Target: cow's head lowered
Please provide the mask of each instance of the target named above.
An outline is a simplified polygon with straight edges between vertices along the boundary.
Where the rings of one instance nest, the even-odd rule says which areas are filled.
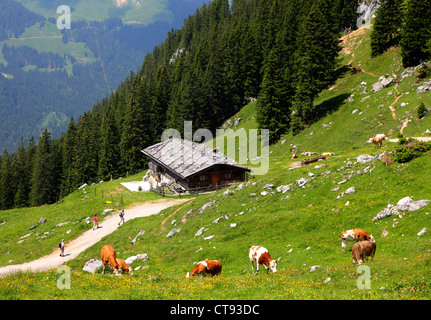
[[[280,258],[274,260],[274,259],[269,262],[269,263],[265,265],[265,267],[270,269],[272,272],[276,273],[277,271],[276,269],[278,261],[279,261],[281,257],[278,257]]]
[[[120,274],[128,274],[132,275],[133,273],[133,269],[125,263],[125,261],[121,259],[117,259],[118,265],[118,271],[117,275]]]

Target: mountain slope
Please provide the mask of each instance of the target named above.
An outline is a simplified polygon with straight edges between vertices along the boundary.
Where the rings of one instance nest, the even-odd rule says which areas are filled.
[[[422,120],[415,119],[413,114],[416,103],[423,100],[427,106],[431,101],[427,94],[416,94],[416,76],[409,77],[378,92],[362,95],[361,82],[367,82],[366,91],[383,74],[410,72],[398,67],[399,57],[395,48],[376,59],[369,59],[369,30],[362,30],[350,37],[349,54],[340,56],[345,64],[353,58],[352,66],[363,68],[363,72],[352,74],[346,71],[329,90],[322,92],[316,104],[330,104],[332,110],[297,136],[286,135],[270,148],[270,164],[268,173],[231,188],[197,196],[189,205],[167,209],[158,215],[125,223],[115,232],[67,264],[73,272],[73,284],[70,290],[57,290],[56,283],[58,276],[54,271],[37,274],[20,274],[8,277],[8,282],[0,284],[0,295],[6,299],[28,297],[43,299],[242,299],[341,299],[345,300],[368,299],[429,299],[431,295],[429,283],[431,268],[430,231],[417,235],[424,228],[431,228],[429,220],[430,204],[416,211],[401,211],[393,216],[374,219],[380,211],[408,196],[415,200],[430,199],[431,189],[431,151],[405,164],[395,163],[388,165],[377,159],[364,164],[357,161],[361,154],[377,155],[394,150],[397,144],[385,141],[381,149],[366,143],[368,137],[381,132],[394,136],[401,128],[388,132],[403,123],[401,115],[410,114],[413,118],[404,130],[416,135],[424,131],[429,124],[427,116]],[[352,265],[351,252],[341,253],[340,232],[352,228],[364,228],[376,238],[377,250],[374,262],[367,263],[371,288],[364,290],[363,271]],[[148,253],[149,261],[133,263],[134,276],[112,277],[98,273],[90,274],[81,270],[85,262],[92,258],[98,259],[103,244],[112,244],[121,259],[140,253]],[[266,275],[263,269],[258,276],[252,276],[247,252],[251,245],[265,246],[274,258],[281,257],[277,274]],[[196,262],[205,259],[219,259],[223,264],[222,274],[214,278],[184,278]],[[298,151],[335,152],[322,162],[290,169],[297,159],[291,159],[292,145],[298,146]],[[69,206],[89,215],[96,208],[87,206],[97,200],[90,188],[87,195],[79,189],[64,200]],[[255,107],[252,102],[233,118],[242,118],[234,128],[253,128]],[[119,179],[103,186],[115,196],[126,195],[139,198],[142,194],[118,190]],[[15,243],[26,231],[22,225],[20,232],[10,238],[10,255],[24,261]],[[26,210],[33,221],[38,220],[43,211],[58,210],[55,205]],[[0,219],[9,221],[0,227],[7,231],[18,211],[12,210],[0,214]],[[129,242],[141,229],[147,231],[134,246]],[[401,92],[394,106],[397,117],[393,118],[389,106],[396,100],[395,89]],[[29,248],[35,235],[31,234],[23,243]],[[67,231],[65,227],[52,237],[59,238]],[[7,263],[8,255],[4,253],[0,258],[3,265]],[[286,193],[276,191],[279,186],[288,186]],[[301,178],[309,179],[302,188],[298,182]],[[181,229],[171,237],[166,236],[174,229]],[[210,202],[214,203],[201,212],[201,207]],[[353,93],[353,103],[346,100]],[[353,186],[356,192],[346,193]],[[400,102],[409,103],[401,108]],[[355,108],[361,110],[352,114]]]
[[[69,3],[71,10],[71,29],[57,29],[57,19],[62,15],[56,12],[57,6],[65,4],[59,1],[22,0],[20,3],[14,0],[1,0],[0,33],[0,115],[4,121],[0,134],[0,149],[6,149],[10,152],[16,151],[21,137],[27,142],[31,136],[37,138],[46,127],[57,139],[66,130],[70,117],[77,118],[110,93],[132,72],[138,70],[145,55],[166,38],[167,33],[174,28],[179,28],[184,19],[203,4],[205,0],[155,1],[151,0],[122,2],[106,1],[73,1]]]

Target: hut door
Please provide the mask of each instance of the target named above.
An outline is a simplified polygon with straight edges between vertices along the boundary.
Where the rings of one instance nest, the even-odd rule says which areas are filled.
[[[219,184],[220,176],[219,174],[215,173],[216,174],[212,174],[212,185],[215,186]]]

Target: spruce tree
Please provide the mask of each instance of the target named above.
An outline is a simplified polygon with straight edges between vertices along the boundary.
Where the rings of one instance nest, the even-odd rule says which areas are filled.
[[[144,168],[144,157],[141,151],[152,143],[150,133],[152,131],[151,127],[157,125],[150,123],[148,113],[148,104],[149,100],[146,91],[145,83],[138,74],[132,86],[129,101],[126,107],[122,129],[122,134],[120,144],[121,156],[124,165],[124,169],[129,172],[136,172],[136,171]]]
[[[76,134],[74,152],[75,156],[73,160],[73,168],[74,180],[79,185],[92,182],[97,179],[98,167],[99,145],[98,134],[101,121],[99,121],[97,113],[86,113],[78,119],[76,127]]]
[[[14,204],[15,186],[15,181],[13,173],[12,163],[8,153],[5,149],[3,155],[1,159],[0,174],[0,210],[4,210],[12,208]]]
[[[54,192],[54,183],[55,179],[53,171],[54,164],[53,147],[53,143],[51,138],[51,134],[46,128],[38,140],[34,159],[34,163],[31,182],[30,203],[33,206],[38,206],[54,202],[56,195]]]
[[[62,184],[61,189],[63,194],[65,195],[73,191],[77,187],[79,183],[78,179],[77,168],[74,166],[76,154],[75,155],[76,148],[76,126],[73,117],[71,117],[69,123],[68,128],[63,138],[63,155],[62,159],[63,173]]]
[[[110,178],[111,176],[115,178],[121,173],[120,169],[121,161],[119,145],[120,139],[119,131],[116,125],[115,119],[113,114],[113,110],[109,109],[105,113],[103,118],[101,132],[102,130],[101,139],[101,144],[99,161],[98,166],[98,177],[103,180]]]
[[[30,185],[31,171],[28,170],[28,157],[24,145],[22,137],[17,152],[14,158],[13,165],[13,170],[14,180],[16,184],[16,192],[14,198],[14,207],[24,207],[28,205],[28,200],[30,189]]]
[[[275,142],[280,138],[281,134],[285,133],[289,127],[289,119],[291,102],[285,92],[284,72],[284,68],[280,68],[280,52],[275,48],[270,52],[265,64],[265,70],[262,85],[262,89],[258,100],[257,111],[257,120],[260,129],[269,129],[269,141],[271,144]]]
[[[337,27],[332,20],[331,8],[325,0],[318,0],[311,8],[300,27],[299,34],[299,41],[296,62],[297,62],[296,83],[296,94],[294,104],[296,123],[306,125],[310,123],[316,115],[314,108],[314,100],[322,90],[326,88],[334,79],[336,69],[338,65],[336,59],[340,50],[339,43],[336,31]]]
[[[344,31],[347,27],[354,31],[357,27],[357,18],[358,0],[338,0],[337,8],[338,12],[338,18],[337,16],[338,23],[338,27],[340,31]]]
[[[401,54],[404,67],[416,66],[421,62],[430,58],[430,53],[428,49],[428,43],[431,39],[431,0],[408,0],[405,18],[402,28],[400,45],[401,49]]]
[[[384,0],[381,4],[376,13],[376,17],[373,24],[373,30],[370,37],[371,39],[371,55],[374,57],[386,51],[390,47],[398,44],[400,40],[400,34],[403,16],[403,0]]]
[[[171,94],[170,99],[168,103],[168,108],[166,114],[166,127],[175,129],[180,131],[183,127],[182,116],[181,111],[181,81],[185,73],[188,66],[186,57],[183,55],[176,59],[175,63],[173,67]]]

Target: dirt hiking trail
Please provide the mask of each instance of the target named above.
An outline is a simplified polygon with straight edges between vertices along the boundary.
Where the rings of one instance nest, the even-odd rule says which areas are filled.
[[[98,242],[104,237],[110,234],[116,230],[120,219],[117,213],[106,218],[103,222],[99,223],[99,228],[95,230],[91,229],[85,232],[73,240],[65,244],[65,257],[60,257],[60,248],[56,248],[52,253],[33,261],[21,264],[0,267],[0,277],[17,272],[37,272],[46,271],[59,266],[65,262],[76,258],[81,253]],[[169,207],[193,200],[189,198],[183,199],[165,199],[155,200],[133,205],[125,209],[125,223],[132,219],[150,216],[156,214]]]

